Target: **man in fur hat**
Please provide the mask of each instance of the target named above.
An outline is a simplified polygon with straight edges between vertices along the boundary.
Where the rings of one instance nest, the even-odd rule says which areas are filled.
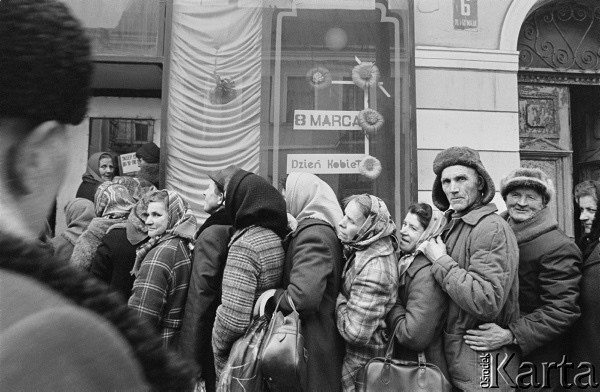
[[[447,212],[449,222],[440,237],[430,240],[424,250],[425,255],[431,260],[434,277],[451,299],[445,329],[444,348],[452,383],[457,390],[470,391],[485,390],[496,383],[500,391],[514,391],[514,380],[519,364],[515,345],[509,344],[486,352],[492,364],[509,357],[509,362],[499,370],[500,377],[485,382],[481,358],[483,353],[473,350],[464,340],[467,331],[480,326],[484,328],[492,323],[505,327],[519,317],[518,296],[518,246],[514,235],[506,221],[496,214],[497,208],[491,201],[495,193],[494,183],[480,160],[478,152],[467,147],[451,147],[439,153],[434,160],[433,169],[436,175],[432,192],[432,199],[437,208]]]
[[[516,236],[519,248],[519,302],[521,317],[504,328],[494,323],[467,331],[465,342],[476,351],[492,350],[506,344],[515,343],[519,346],[523,360],[537,367],[537,372],[520,379],[520,388],[537,391],[545,383],[544,390],[562,390],[558,369],[543,375],[543,363],[561,363],[568,348],[567,332],[580,316],[579,292],[581,253],[574,241],[558,228],[558,223],[548,205],[555,192],[551,179],[538,168],[520,168],[509,173],[501,182],[501,193],[508,209],[500,215],[506,219]]]

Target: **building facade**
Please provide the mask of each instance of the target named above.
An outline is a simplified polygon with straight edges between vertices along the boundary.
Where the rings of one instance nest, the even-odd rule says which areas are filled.
[[[81,17],[92,38],[97,68],[89,118],[72,131],[73,162],[58,204],[58,213],[74,194],[89,155],[105,148],[121,153],[135,150],[135,146],[151,139],[162,147],[161,174],[166,187],[181,192],[199,213],[208,178],[204,173],[233,164],[261,174],[275,185],[291,170],[316,172],[342,197],[355,193],[370,192],[383,198],[399,222],[407,205],[414,201],[430,201],[433,181],[432,160],[438,152],[451,145],[465,145],[478,149],[495,182],[518,165],[541,167],[553,177],[560,192],[551,206],[568,235],[576,233],[572,197],[572,185],[580,180],[600,177],[600,7],[595,0],[344,0],[134,0],[117,2],[110,0],[68,0],[76,14]],[[384,123],[372,132],[365,132],[358,121],[368,114]],[[366,155],[376,158],[382,167],[371,167]],[[505,205],[498,194],[495,201],[502,210]]]

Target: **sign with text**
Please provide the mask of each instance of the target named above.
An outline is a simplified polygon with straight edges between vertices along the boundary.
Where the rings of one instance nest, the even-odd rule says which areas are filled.
[[[362,129],[358,123],[358,115],[359,111],[342,111],[320,110],[295,110],[294,115],[293,130],[360,130]]]
[[[125,175],[135,173],[139,170],[138,162],[135,151],[131,153],[123,154],[119,155],[119,164],[120,174]]]
[[[316,174],[352,174],[359,173],[359,163],[364,158],[364,154],[287,154],[287,173],[296,172],[306,172]]]
[[[454,29],[463,29],[476,28],[478,27],[477,4],[477,0],[454,0],[454,11],[453,13]]]

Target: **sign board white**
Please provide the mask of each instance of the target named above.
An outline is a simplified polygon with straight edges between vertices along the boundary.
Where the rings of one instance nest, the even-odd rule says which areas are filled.
[[[287,173],[296,172],[306,172],[316,174],[352,174],[359,173],[359,163],[364,158],[364,154],[287,154]]]
[[[136,152],[131,152],[133,153],[121,154],[119,157],[119,167],[121,175],[125,175],[135,173],[140,170],[137,162]]]
[[[358,115],[359,111],[342,111],[320,110],[295,110],[294,113],[293,130],[360,130],[362,129],[358,123]]]

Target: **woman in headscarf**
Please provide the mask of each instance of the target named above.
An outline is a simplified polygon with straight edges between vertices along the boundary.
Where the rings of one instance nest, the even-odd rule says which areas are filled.
[[[106,283],[116,291],[122,294],[124,300],[129,300],[135,278],[131,273],[136,257],[136,249],[148,240],[147,228],[145,223],[147,216],[148,200],[149,194],[144,194],[137,202],[130,212],[126,222],[115,224],[109,228],[107,233],[103,238],[92,261],[91,272],[98,279]]]
[[[286,314],[292,311],[287,299],[292,301],[300,315],[302,330],[309,359],[307,367],[307,385],[303,385],[302,391],[339,391],[341,387],[341,369],[344,353],[344,343],[336,328],[335,317],[335,303],[339,290],[343,256],[341,246],[334,229],[343,216],[337,197],[329,185],[314,174],[294,172],[287,177],[285,189],[285,198],[288,210],[298,223],[294,231],[287,236],[284,242],[286,252],[283,279],[283,289],[277,289],[275,297],[278,301],[281,297],[280,309]]]
[[[58,259],[68,263],[71,257],[76,241],[87,228],[93,218],[96,217],[93,202],[83,198],[76,198],[65,205],[64,209],[67,226],[66,230],[52,239],[50,241],[54,250],[54,256]]]
[[[396,254],[397,242],[395,235],[396,226],[385,203],[377,197],[369,194],[352,195],[344,201],[344,215],[338,226],[338,236],[344,246],[344,254],[346,261],[342,276],[343,281],[341,291],[338,295],[336,303],[337,328],[345,341],[346,352],[342,370],[342,386],[344,391],[354,391],[357,373],[371,358],[385,355],[387,341],[385,317],[396,301],[398,284],[398,275]]]
[[[177,348],[191,271],[191,254],[189,246],[197,229],[195,217],[191,213],[186,202],[177,192],[168,190],[157,190],[148,194],[148,205],[146,223],[150,239],[144,244],[138,247],[132,272],[135,276],[132,292],[128,305],[137,312],[139,318],[144,319],[154,326],[162,338],[165,347]]]
[[[212,335],[212,343],[215,361],[215,368],[218,379],[227,360],[231,349],[235,341],[244,334],[251,321],[254,303],[264,291],[280,287],[283,270],[284,254],[282,239],[287,233],[287,222],[285,202],[282,195],[266,179],[239,168],[225,185],[226,193],[225,208],[233,223],[234,233],[230,242],[227,259],[223,274],[221,305],[217,309],[216,317]]]
[[[429,204],[423,203],[411,204],[399,232],[399,243],[400,257],[398,263],[399,286],[397,302],[387,316],[388,330],[395,340],[395,358],[417,362],[419,353],[423,352],[427,362],[437,365],[447,378],[449,377],[443,349],[442,334],[448,303],[448,298],[436,281],[430,269],[431,263],[424,255],[420,247],[424,242],[439,235],[444,227],[447,221],[443,213],[438,210],[433,210]]]
[[[92,220],[89,225],[76,242],[71,258],[71,264],[84,271],[90,271],[93,258],[104,236],[112,225],[125,222],[135,202],[125,187],[121,185],[111,183],[107,181],[99,186],[96,192],[95,199],[95,212],[97,217]]]
[[[106,181],[110,181],[114,178],[115,172],[115,165],[112,153],[106,152],[99,152],[91,155],[88,161],[86,172],[82,175],[82,182],[79,187],[76,194],[76,198],[85,198],[93,202],[95,197],[96,191],[99,185]]]
[[[592,368],[600,369],[600,316],[600,290],[598,282],[600,282],[600,209],[600,181],[585,181],[575,186],[575,199],[580,211],[579,219],[582,223],[583,235],[578,244],[583,253],[582,276],[580,284],[580,294],[581,316],[572,329],[572,339],[570,361],[576,364],[580,364],[586,362],[592,365]]]

